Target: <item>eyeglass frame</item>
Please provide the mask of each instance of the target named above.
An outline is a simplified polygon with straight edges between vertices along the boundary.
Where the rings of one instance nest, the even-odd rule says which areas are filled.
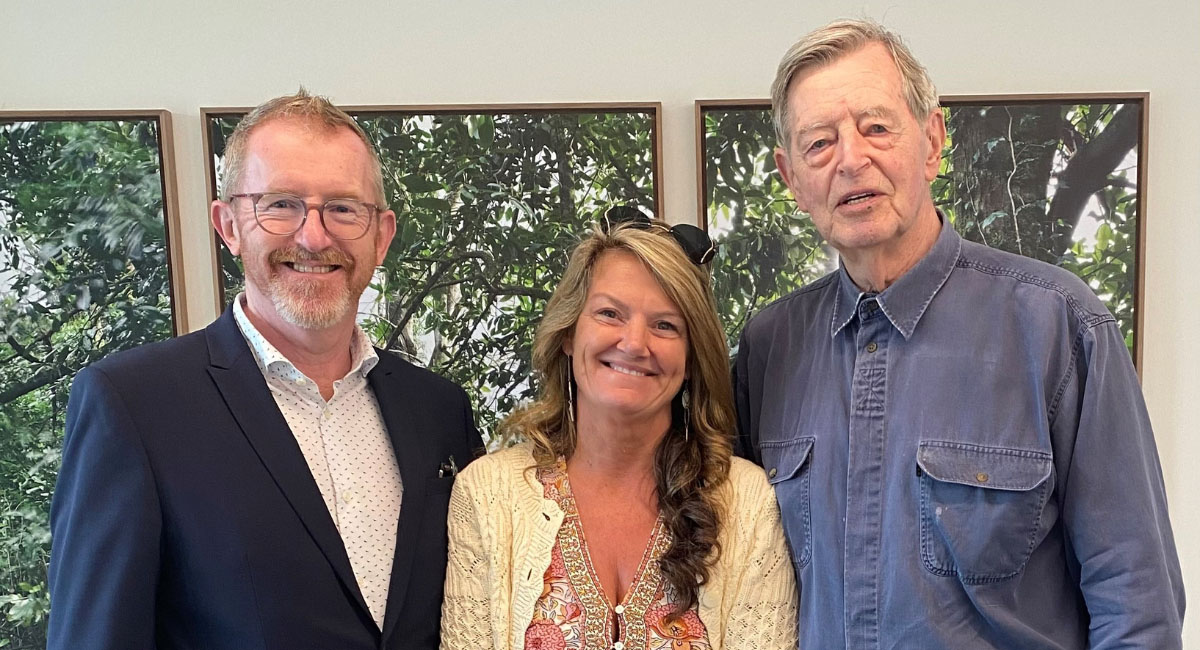
[[[670,226],[655,222],[637,207],[625,205],[618,205],[610,208],[602,215],[600,221],[603,230],[606,234],[622,224],[628,224],[632,227],[643,230],[654,228],[663,230],[670,234],[689,260],[698,266],[703,266],[711,261],[716,255],[718,246],[704,229],[688,224],[677,224]],[[696,242],[700,246],[694,246],[688,238],[697,234],[703,239]],[[706,241],[708,247],[702,247]]]
[[[282,236],[291,236],[303,229],[312,208],[317,206],[311,206],[303,197],[287,192],[270,192],[240,193],[228,195],[231,203],[233,199],[242,198],[251,199],[252,207],[256,224],[266,232],[273,235]],[[341,241],[353,241],[363,238],[370,230],[370,221],[386,210],[386,207],[352,198],[345,197],[329,199],[325,201],[317,208],[321,226],[331,238]],[[287,233],[279,233],[271,231],[264,226],[257,212],[258,203],[262,197],[268,195],[276,195],[293,198],[299,201],[303,207],[303,215],[295,229]],[[328,204],[337,201],[351,201],[367,207],[370,211],[367,224],[362,233],[352,238],[346,238],[335,235],[328,227],[324,219],[324,211]]]

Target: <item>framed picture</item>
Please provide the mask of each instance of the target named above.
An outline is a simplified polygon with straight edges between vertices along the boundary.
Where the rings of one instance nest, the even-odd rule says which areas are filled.
[[[0,322],[5,330],[0,340],[0,637],[19,647],[45,647],[45,617],[49,607],[46,578],[49,543],[48,511],[59,465],[66,404],[71,381],[80,369],[107,355],[187,330],[183,300],[177,202],[170,114],[165,111],[0,111]]]
[[[661,203],[660,106],[656,103],[629,104],[561,104],[442,106],[378,106],[346,108],[375,143],[382,159],[386,199],[397,214],[398,230],[385,262],[360,305],[360,324],[377,345],[428,367],[468,388],[486,437],[493,430],[496,419],[533,394],[529,361],[532,338],[545,303],[565,268],[568,253],[598,215],[614,204],[635,204],[653,214]],[[216,198],[226,140],[246,109],[202,108],[210,188]],[[232,299],[241,285],[241,270],[221,244],[223,303]]]
[[[934,202],[964,238],[1067,268],[1086,281],[1117,319],[1135,364],[1140,360],[1144,183],[1148,96],[1145,92],[1096,94],[945,96],[941,100],[949,133],[940,172],[932,187]],[[776,169],[773,154],[775,139],[769,100],[703,100],[696,103],[700,220],[723,245],[713,271],[719,303],[733,343],[749,315],[761,306],[837,268],[837,253],[821,239],[807,216],[798,212]]]

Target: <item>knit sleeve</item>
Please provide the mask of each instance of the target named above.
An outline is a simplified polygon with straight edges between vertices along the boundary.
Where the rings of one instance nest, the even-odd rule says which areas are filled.
[[[448,524],[448,562],[441,622],[441,650],[480,650],[493,648],[491,608],[494,604],[492,598],[491,569],[484,539],[478,490],[472,488],[470,477],[473,467],[468,467],[453,488],[449,505]]]
[[[725,626],[725,650],[795,650],[797,646],[798,595],[793,567],[786,544],[776,498],[761,469],[740,461],[741,471],[731,476],[735,492],[730,515],[732,530],[728,561],[727,604]]]

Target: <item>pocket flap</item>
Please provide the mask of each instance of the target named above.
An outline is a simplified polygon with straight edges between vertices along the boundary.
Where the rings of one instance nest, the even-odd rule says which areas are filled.
[[[767,473],[769,483],[773,485],[779,482],[793,478],[801,469],[810,455],[815,441],[815,437],[804,437],[780,442],[761,442],[761,450],[764,466]]]
[[[1045,452],[981,446],[971,444],[936,441],[920,441],[916,462],[921,469],[935,480],[1000,490],[1021,491],[1033,490],[1047,480],[1052,470],[1052,456]]]

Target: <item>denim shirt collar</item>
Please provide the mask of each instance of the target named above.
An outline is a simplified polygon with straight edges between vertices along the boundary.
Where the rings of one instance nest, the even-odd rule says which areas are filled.
[[[962,239],[939,211],[938,216],[941,223],[941,231],[932,248],[917,264],[886,289],[878,294],[869,294],[860,290],[850,277],[843,263],[839,268],[839,284],[835,300],[830,337],[834,337],[851,322],[857,312],[857,307],[863,299],[875,296],[882,312],[906,340],[910,338],[929,304],[948,278],[959,257]]]

